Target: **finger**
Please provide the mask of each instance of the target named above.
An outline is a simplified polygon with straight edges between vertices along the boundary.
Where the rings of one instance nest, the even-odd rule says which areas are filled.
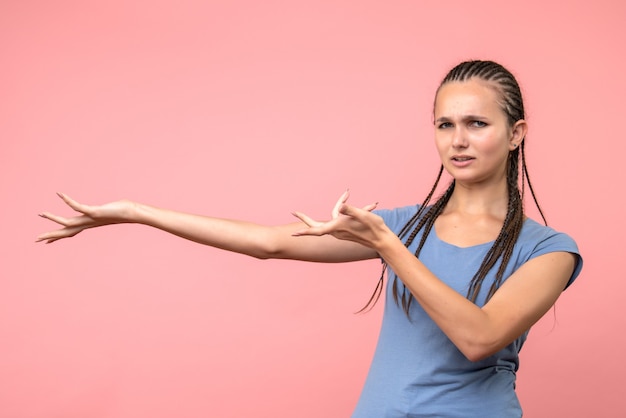
[[[67,238],[65,237],[56,237],[58,238],[54,238],[48,239],[46,240],[45,244],[50,244],[64,238]]]
[[[376,202],[371,204],[370,204],[363,207],[362,210],[364,210],[370,212],[374,210],[378,206],[378,202]]]
[[[50,233],[45,233],[40,235],[37,237],[35,242],[38,242],[45,241],[52,242],[49,240],[54,240],[55,237],[54,236],[53,232],[48,232]]]
[[[293,212],[292,215],[299,219],[308,226],[311,227],[315,227],[321,225],[321,222],[316,221],[310,217],[303,213],[299,212]]]
[[[55,215],[48,212],[44,212],[39,214],[40,217],[50,220],[56,223],[64,226],[68,226],[68,222],[69,220],[67,218]]]
[[[67,227],[72,226],[84,226],[93,223],[93,219],[85,215],[83,215],[71,218],[67,218],[55,215],[48,212],[44,212],[39,214],[40,217],[47,219],[59,224]]]
[[[45,242],[45,244],[50,244],[62,238],[60,238],[60,237],[58,238],[41,239],[37,239],[36,242],[46,241]]]
[[[36,242],[47,241],[47,244],[63,238],[68,238],[74,236],[83,230],[82,228],[78,227],[71,227],[69,228],[65,228],[58,230],[49,232],[42,234],[37,237]]]
[[[291,236],[307,236],[305,235],[318,236],[325,235],[331,232],[332,230],[331,226],[327,224],[320,224],[320,225],[296,231]]]
[[[341,206],[340,211],[341,214],[347,216],[355,218],[359,217],[364,211],[367,211],[365,209],[361,209],[350,205],[345,204]],[[367,205],[370,206],[372,205]]]
[[[348,189],[342,194],[336,203],[332,211],[332,218],[335,218],[339,216],[339,212],[340,208],[348,199],[350,194]]]
[[[71,198],[67,195],[66,194],[57,192],[57,195],[69,206],[74,210],[81,213],[88,215],[90,215],[92,211],[90,206],[83,204],[80,203]]]

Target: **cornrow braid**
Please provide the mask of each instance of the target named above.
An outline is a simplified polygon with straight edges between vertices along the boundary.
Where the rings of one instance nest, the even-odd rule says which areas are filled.
[[[520,145],[509,153],[507,168],[507,188],[508,196],[507,213],[499,234],[484,258],[478,270],[470,281],[467,296],[472,302],[476,302],[486,275],[500,260],[495,279],[488,291],[487,300],[491,298],[501,285],[505,271],[522,228],[525,217],[523,206],[524,191],[526,182],[534,202],[545,224],[547,223],[537,199],[529,177],[524,152],[525,138],[523,138]],[[514,76],[502,66],[492,61],[465,61],[453,68],[444,78],[437,91],[444,85],[451,82],[465,82],[473,78],[485,81],[498,92],[498,103],[506,115],[510,126],[525,118],[525,114],[521,90]],[[419,232],[423,231],[414,256],[418,257],[434,225],[435,221],[447,204],[454,190],[455,184],[454,179],[447,189],[433,204],[428,206],[439,183],[443,169],[442,165],[434,184],[421,206],[398,234],[401,240],[406,239],[404,246],[408,247],[412,244]],[[413,296],[397,276],[394,276],[392,294],[395,302],[401,306],[408,318]],[[379,299],[383,286],[383,277],[387,267],[383,260],[383,271],[372,296],[361,312],[371,308]],[[521,159],[521,194],[519,186],[520,161]]]
[[[506,264],[504,260],[508,261],[512,253],[514,245],[520,233],[524,218],[522,203],[519,190],[517,186],[518,170],[518,157],[513,157],[513,153],[509,153],[509,169],[513,172],[507,176],[508,204],[507,214],[501,230],[494,243],[483,260],[480,267],[470,282],[470,286],[468,292],[468,299],[475,301],[480,291],[483,280],[487,273],[496,263],[499,258],[504,259],[497,271],[495,279],[489,291],[487,298],[488,299],[492,296],[501,284]]]
[[[414,240],[418,232],[422,229],[424,230],[417,249],[414,256],[418,257],[421,250],[426,241],[426,239],[433,227],[436,219],[443,210],[448,202],[454,190],[455,184],[453,180],[448,188],[436,202],[430,207],[417,225],[413,230],[405,243],[406,247],[410,246]],[[392,290],[394,299],[397,303],[400,302],[407,315],[408,314],[413,297],[404,284],[402,283],[401,289],[402,289],[400,298],[398,298],[397,283],[398,279],[396,275],[394,281],[394,285]],[[426,205],[422,205],[424,208]]]

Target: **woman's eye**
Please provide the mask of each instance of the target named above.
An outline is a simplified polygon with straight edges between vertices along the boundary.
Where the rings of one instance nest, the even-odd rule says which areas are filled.
[[[485,122],[476,120],[474,121],[472,121],[470,125],[474,127],[484,127],[488,125]]]
[[[443,129],[451,127],[453,125],[449,122],[444,122],[440,123],[438,127],[439,129]]]

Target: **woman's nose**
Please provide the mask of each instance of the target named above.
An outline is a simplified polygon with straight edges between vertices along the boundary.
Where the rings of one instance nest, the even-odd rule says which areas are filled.
[[[453,137],[452,140],[452,146],[456,148],[463,148],[467,147],[468,143],[466,135],[466,132],[460,127],[456,127],[454,131]]]

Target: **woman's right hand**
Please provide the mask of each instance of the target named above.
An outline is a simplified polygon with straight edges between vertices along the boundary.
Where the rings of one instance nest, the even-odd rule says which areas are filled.
[[[39,216],[46,218],[64,227],[61,229],[44,233],[38,236],[36,242],[44,241],[48,244],[61,239],[72,237],[86,229],[101,226],[120,223],[132,222],[132,214],[135,204],[127,200],[122,200],[97,206],[91,206],[80,203],[61,193],[56,193],[67,205],[80,214],[69,218],[58,216],[48,212],[39,213]]]

